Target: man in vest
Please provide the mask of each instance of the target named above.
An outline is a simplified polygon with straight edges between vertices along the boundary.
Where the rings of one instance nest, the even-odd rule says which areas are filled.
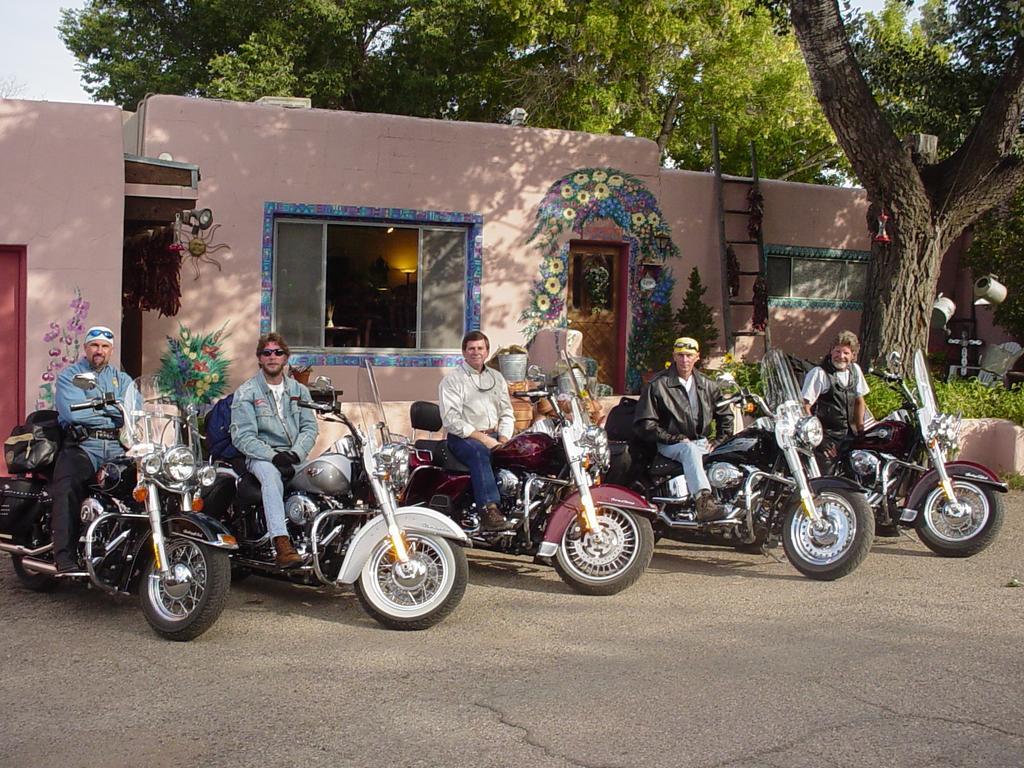
[[[318,425],[312,410],[298,407],[296,400],[310,401],[309,389],[284,374],[289,354],[288,345],[280,334],[274,332],[259,337],[256,350],[259,372],[236,389],[231,408],[231,436],[234,447],[245,456],[247,469],[260,481],[264,515],[276,554],[276,564],[284,569],[301,565],[302,559],[294,549],[287,531],[284,504],[284,484],[294,476],[296,465],[305,459],[317,439]]]
[[[719,441],[732,434],[734,421],[731,410],[726,406],[718,407],[717,403],[722,399],[721,384],[696,370],[700,357],[699,343],[691,337],[682,337],[675,340],[673,348],[673,365],[655,375],[643,389],[636,407],[633,424],[634,435],[641,441],[656,444],[658,454],[682,464],[689,493],[695,497],[697,521],[706,522],[722,519],[727,512],[713,497],[703,465],[703,457],[711,448],[708,439],[712,422],[716,424],[716,437]]]
[[[859,343],[856,335],[849,331],[842,331],[832,340],[830,352],[817,367],[812,368],[805,377],[802,388],[802,398],[806,412],[817,416],[822,423],[826,437],[819,449],[819,453],[829,459],[835,458],[837,443],[846,437],[863,431],[865,412],[865,396],[869,391],[864,375],[858,364],[854,362],[859,350]]]
[[[83,358],[61,371],[56,384],[55,404],[61,426],[65,429],[65,440],[56,460],[50,490],[53,501],[51,523],[55,565],[59,576],[85,575],[84,569],[79,567],[77,547],[81,503],[85,495],[87,483],[93,479],[100,464],[125,452],[119,441],[119,431],[123,425],[122,414],[114,407],[73,411],[70,406],[88,401],[102,394],[111,393],[123,403],[132,379],[109,364],[114,344],[114,332],[106,326],[94,326],[85,331]],[[86,392],[72,384],[75,374],[91,372],[96,376],[95,389]]]

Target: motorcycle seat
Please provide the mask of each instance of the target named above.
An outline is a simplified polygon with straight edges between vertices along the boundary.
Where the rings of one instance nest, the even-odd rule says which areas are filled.
[[[262,492],[260,483],[256,476],[246,471],[240,478],[237,485],[236,494],[236,500],[240,506],[250,506],[262,503]]]
[[[672,476],[682,475],[684,471],[681,464],[673,460],[666,458],[658,453],[652,460],[647,472],[653,477]]]
[[[469,473],[469,468],[457,459],[450,451],[447,446],[446,440],[433,440],[421,439],[414,442],[415,449],[429,451],[432,458],[432,465],[442,468],[448,471],[463,474]]]

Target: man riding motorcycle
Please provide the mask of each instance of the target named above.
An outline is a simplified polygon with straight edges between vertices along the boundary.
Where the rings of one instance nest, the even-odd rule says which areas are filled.
[[[122,402],[131,383],[131,378],[109,364],[114,344],[114,332],[106,326],[93,326],[87,330],[84,339],[84,357],[61,371],[57,380],[55,403],[60,424],[65,429],[65,440],[56,460],[50,491],[53,501],[51,524],[55,563],[58,575],[86,575],[77,562],[77,547],[79,508],[85,495],[87,483],[92,479],[101,463],[124,452],[117,433],[123,425],[121,413],[111,406],[98,410],[71,411],[71,406],[91,399],[89,394],[73,385],[72,381],[77,373],[95,372],[98,392],[112,393]]]
[[[284,482],[294,477],[296,464],[300,463],[314,446],[318,433],[318,425],[313,411],[298,407],[297,401],[310,401],[309,389],[284,373],[290,350],[281,334],[273,332],[260,337],[256,351],[259,372],[236,390],[232,404],[230,433],[234,447],[246,457],[246,467],[260,482],[264,513],[269,534],[272,538],[278,566],[288,568],[300,565],[303,561],[292,545],[286,526],[284,500]]]
[[[698,341],[689,337],[681,337],[675,340],[673,348],[673,365],[655,375],[642,391],[634,415],[633,430],[636,437],[643,442],[656,445],[658,454],[682,464],[689,492],[695,495],[697,521],[706,522],[721,519],[726,511],[713,497],[703,465],[703,457],[710,448],[708,438],[713,418],[719,438],[733,433],[733,416],[728,407],[716,408],[716,403],[723,399],[720,384],[697,371],[695,367],[700,358]]]

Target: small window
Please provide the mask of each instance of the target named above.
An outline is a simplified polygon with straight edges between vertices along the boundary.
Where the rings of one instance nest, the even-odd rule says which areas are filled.
[[[423,226],[383,223],[344,224],[324,221],[301,221],[281,219],[276,221],[273,293],[273,327],[283,333],[293,346],[305,348],[394,349],[457,349],[464,331],[467,228]]]
[[[838,259],[821,259],[772,255],[767,258],[768,290],[771,297],[829,300],[841,302],[850,301],[863,301],[866,289],[867,262]]]

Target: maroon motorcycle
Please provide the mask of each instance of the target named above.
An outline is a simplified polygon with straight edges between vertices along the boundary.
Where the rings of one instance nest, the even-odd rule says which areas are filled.
[[[990,469],[972,461],[947,461],[947,453],[959,448],[960,417],[938,412],[924,356],[919,349],[913,358],[916,395],[901,375],[899,353],[891,353],[888,359],[889,371],[871,371],[885,380],[903,396],[903,407],[842,445],[834,473],[847,476],[863,487],[874,510],[878,529],[894,531],[897,526],[914,527],[923,543],[937,554],[948,557],[968,557],[985,549],[996,538],[1004,516],[1001,495],[1008,489]]]
[[[422,504],[448,515],[466,532],[475,546],[516,555],[532,555],[535,562],[553,565],[563,580],[579,593],[609,596],[637,582],[651,560],[654,544],[652,521],[658,512],[641,496],[623,487],[599,484],[601,473],[609,467],[608,436],[603,428],[592,425],[578,398],[572,399],[570,416],[553,407],[551,435],[540,431],[520,433],[492,451],[492,464],[501,498],[499,505],[504,515],[519,522],[514,530],[495,532],[481,530],[468,468],[451,455],[444,440],[417,439],[411,459],[411,474],[400,504],[407,506]],[[438,433],[443,425],[437,404],[417,401],[410,409],[413,429]],[[515,395],[536,402],[543,398],[554,402],[547,391],[535,390]]]

